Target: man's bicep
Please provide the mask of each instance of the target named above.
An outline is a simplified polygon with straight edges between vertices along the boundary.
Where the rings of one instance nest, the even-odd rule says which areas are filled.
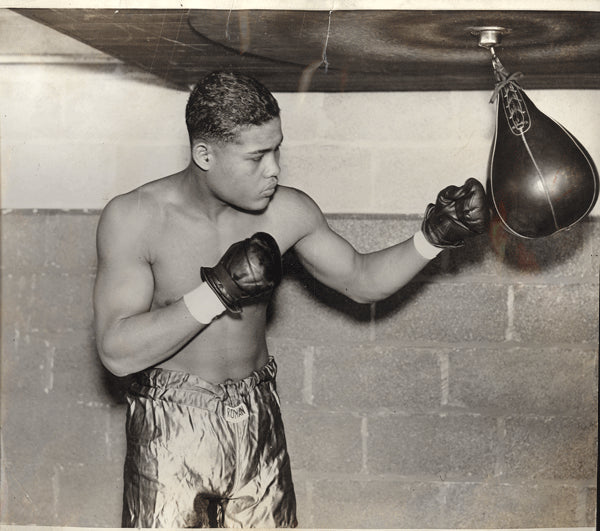
[[[153,277],[149,265],[135,261],[113,260],[100,266],[99,265],[94,292],[95,306],[98,317],[112,321],[132,316],[150,309],[153,293]]]
[[[352,282],[359,273],[360,263],[360,255],[349,242],[335,232],[323,221],[314,231],[304,237],[295,247],[296,254],[303,265],[311,275],[324,284],[343,293],[347,291],[348,284]]]
[[[118,320],[147,311],[151,308],[154,288],[154,281],[151,267],[141,251],[140,242],[136,237],[134,227],[129,226],[126,230],[120,223],[117,216],[112,213],[107,213],[100,222],[98,229],[97,243],[98,251],[98,268],[94,292],[94,304],[96,323],[99,332],[103,332]]]

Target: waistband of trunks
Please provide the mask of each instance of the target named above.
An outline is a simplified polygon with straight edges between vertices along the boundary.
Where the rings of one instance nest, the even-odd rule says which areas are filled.
[[[277,366],[273,357],[269,357],[267,363],[262,367],[252,372],[248,377],[238,380],[228,380],[222,383],[211,383],[195,375],[183,372],[159,368],[146,369],[136,375],[130,389],[130,394],[156,399],[161,399],[186,403],[200,407],[209,408],[210,398],[220,401],[228,401],[228,399],[245,395],[251,392],[262,383],[275,380],[277,370]]]

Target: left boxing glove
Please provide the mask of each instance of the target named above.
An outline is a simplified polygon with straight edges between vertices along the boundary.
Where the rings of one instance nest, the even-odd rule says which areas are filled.
[[[426,210],[421,230],[428,242],[438,248],[459,247],[465,244],[465,239],[483,233],[489,224],[489,212],[486,201],[485,191],[482,184],[474,178],[469,178],[462,187],[448,186],[439,193],[435,205],[429,204]]]
[[[280,282],[282,274],[282,266],[280,250],[274,238],[269,234],[259,231],[249,238],[232,244],[219,261],[213,268],[201,267],[201,278],[213,291],[228,310],[234,313],[241,313],[241,303],[245,300],[255,298],[269,292]]]

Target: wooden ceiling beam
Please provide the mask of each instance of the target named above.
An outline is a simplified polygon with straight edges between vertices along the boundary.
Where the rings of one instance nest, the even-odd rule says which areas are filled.
[[[221,10],[53,9],[13,9],[19,13],[97,49],[156,77],[158,81],[186,90],[204,74],[217,69],[239,70],[257,77],[276,92],[315,91],[329,92],[370,91],[492,90],[494,82],[489,55],[467,31],[469,24],[509,24],[512,29],[499,53],[506,68],[524,72],[523,86],[528,89],[600,89],[600,12],[553,12],[375,11],[335,12],[332,20],[327,12],[267,11],[226,12]],[[328,58],[328,67],[318,64],[322,58]],[[317,68],[309,68],[316,61]]]

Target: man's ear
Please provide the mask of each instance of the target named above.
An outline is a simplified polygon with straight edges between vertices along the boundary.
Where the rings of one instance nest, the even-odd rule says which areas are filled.
[[[209,170],[211,165],[212,159],[212,152],[208,143],[201,141],[197,141],[192,147],[192,158],[195,164],[203,170],[205,171]]]

